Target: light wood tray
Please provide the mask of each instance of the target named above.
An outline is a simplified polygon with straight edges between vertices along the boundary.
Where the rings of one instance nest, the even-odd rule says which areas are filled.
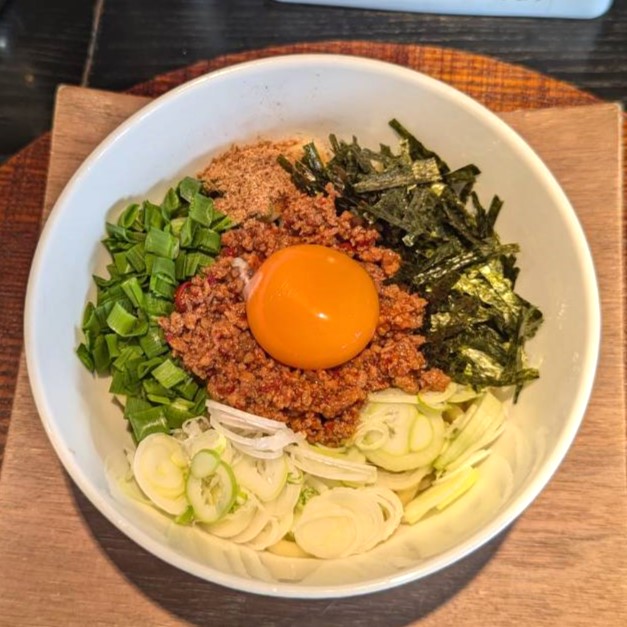
[[[110,624],[279,624],[398,625],[416,621],[426,625],[627,625],[627,497],[625,485],[625,430],[623,352],[620,132],[621,114],[614,104],[571,108],[506,113],[501,116],[525,137],[554,172],[576,208],[592,248],[601,288],[603,317],[603,342],[597,381],[586,418],[571,451],[551,483],[520,519],[492,542],[459,563],[427,579],[376,595],[333,601],[293,601],[258,597],[228,590],[184,574],[148,554],[115,529],[86,500],[63,471],[38,420],[22,359],[0,486],[0,625]],[[75,169],[101,138],[148,100],[144,98],[76,88],[63,88],[58,94],[44,216]]]

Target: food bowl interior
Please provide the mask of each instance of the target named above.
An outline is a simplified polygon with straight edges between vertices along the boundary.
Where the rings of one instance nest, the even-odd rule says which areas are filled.
[[[101,145],[78,172],[58,202],[42,236],[33,267],[27,301],[26,335],[28,367],[36,402],[46,430],[66,469],[95,506],[125,533],[163,559],[201,577],[240,589],[275,595],[311,597],[343,596],[382,589],[421,577],[455,561],[494,536],[528,505],[550,478],[570,445],[584,412],[595,370],[599,333],[598,295],[589,251],[572,208],[546,168],[522,140],[492,114],[455,90],[417,73],[383,63],[344,57],[316,55],[278,58],[234,67],[189,83],[142,110]],[[111,493],[104,464],[116,466],[125,447],[132,446],[121,412],[108,395],[108,380],[93,379],[74,355],[84,304],[93,295],[92,274],[103,274],[107,256],[102,246],[105,219],[112,220],[127,203],[147,197],[159,202],[167,188],[233,143],[291,136],[325,139],[330,131],[345,139],[356,135],[362,145],[395,144],[395,136],[386,123],[395,117],[455,168],[473,162],[483,171],[476,191],[487,203],[495,192],[506,202],[496,226],[503,241],[521,243],[519,292],[542,309],[546,322],[528,348],[532,364],[541,366],[541,378],[528,387],[511,410],[507,430],[494,447],[494,453],[481,467],[481,479],[470,493],[442,513],[426,519],[365,555],[327,562],[260,554],[173,524],[147,508],[122,504]]]

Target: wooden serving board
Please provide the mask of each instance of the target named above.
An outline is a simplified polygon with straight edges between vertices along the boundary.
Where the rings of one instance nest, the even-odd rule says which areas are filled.
[[[574,205],[586,231],[593,252],[601,288],[603,313],[603,342],[597,381],[585,422],[567,458],[547,488],[519,520],[497,538],[461,562],[429,578],[383,593],[343,600],[309,601],[265,598],[229,590],[186,575],[142,550],[105,520],[80,493],[62,469],[42,429],[30,392],[24,361],[20,365],[11,426],[0,483],[0,625],[141,625],[205,624],[228,625],[264,624],[401,625],[416,621],[423,625],[627,625],[627,497],[625,483],[625,422],[623,361],[622,266],[620,146],[621,113],[616,105],[600,104],[580,107],[506,113],[502,117],[527,139],[557,176]],[[75,169],[101,138],[146,102],[146,98],[75,88],[62,88],[58,93],[53,132],[45,215]]]

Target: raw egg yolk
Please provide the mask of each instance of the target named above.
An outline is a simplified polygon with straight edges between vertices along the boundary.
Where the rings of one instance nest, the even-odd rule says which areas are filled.
[[[250,328],[256,340],[267,353],[284,364],[301,369],[324,369],[337,366],[351,359],[364,349],[375,333],[379,315],[378,294],[372,278],[362,266],[344,253],[323,246],[303,244],[285,248],[269,256],[253,276],[247,288],[246,310]]]

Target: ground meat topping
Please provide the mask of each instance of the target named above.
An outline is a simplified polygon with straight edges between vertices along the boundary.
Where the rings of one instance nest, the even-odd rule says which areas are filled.
[[[360,410],[370,392],[394,386],[412,394],[422,389],[443,390],[450,379],[438,369],[427,369],[420,347],[425,340],[417,333],[422,324],[426,301],[394,284],[388,286],[384,281],[398,270],[401,261],[394,251],[377,246],[378,233],[350,213],[336,214],[333,191],[314,197],[305,196],[291,186],[283,191],[277,204],[281,216],[273,222],[250,218],[244,220],[241,226],[225,233],[222,238],[223,250],[215,263],[194,279],[177,300],[177,311],[161,321],[168,342],[185,367],[207,382],[207,389],[212,398],[239,409],[285,422],[296,431],[305,432],[311,442],[338,445],[354,433]],[[337,367],[325,370],[301,370],[286,366],[273,359],[258,345],[248,327],[244,295],[244,289],[249,276],[273,253],[288,246],[303,243],[317,244],[343,251],[361,264],[373,279],[379,295],[380,314],[375,336],[367,347],[356,357]]]

